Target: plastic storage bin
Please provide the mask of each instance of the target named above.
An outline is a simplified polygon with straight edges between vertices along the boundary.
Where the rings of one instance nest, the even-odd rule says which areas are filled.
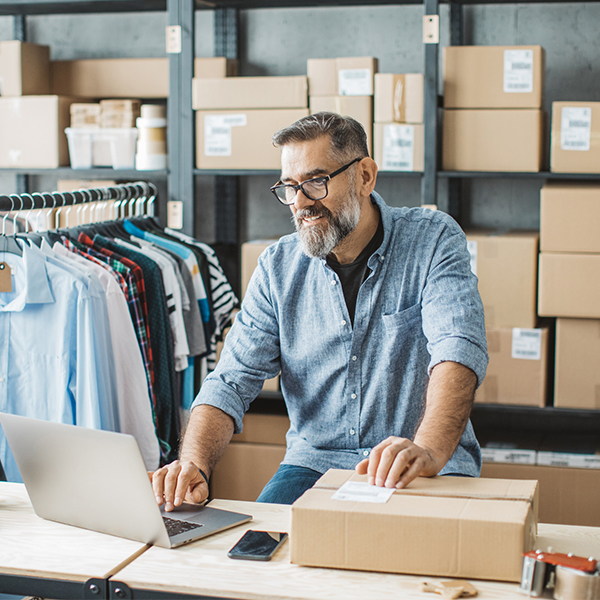
[[[76,169],[88,169],[92,167],[105,166],[115,169],[133,169],[135,164],[136,142],[138,135],[138,128],[66,128],[65,132],[68,139],[71,168]]]

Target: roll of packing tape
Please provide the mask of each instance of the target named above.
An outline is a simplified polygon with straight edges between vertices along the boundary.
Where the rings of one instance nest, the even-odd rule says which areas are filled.
[[[554,598],[557,600],[596,600],[600,599],[600,576],[597,574],[592,575],[579,570],[556,566],[555,579]]]

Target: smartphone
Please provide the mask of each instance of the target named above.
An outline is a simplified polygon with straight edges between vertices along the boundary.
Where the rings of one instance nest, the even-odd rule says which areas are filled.
[[[235,559],[259,560],[266,561],[271,559],[275,553],[288,537],[288,533],[252,530],[248,530],[232,548],[228,553],[229,557]]]

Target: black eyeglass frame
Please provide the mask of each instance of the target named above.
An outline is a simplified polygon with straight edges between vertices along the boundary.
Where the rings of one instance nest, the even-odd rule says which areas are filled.
[[[347,169],[354,164],[362,160],[365,157],[358,157],[349,163],[341,167],[329,175],[312,178],[299,184],[285,184],[279,183],[271,187],[270,190],[281,204],[288,206],[294,204],[296,196],[299,190],[309,199],[313,201],[318,201],[327,197],[328,193],[328,189],[327,182]],[[323,180],[325,187],[325,194],[318,198],[314,198],[306,192],[303,186],[308,183],[312,182],[317,180]],[[287,202],[278,196],[277,191],[279,189],[288,189],[291,188],[295,190],[294,198],[291,202]]]

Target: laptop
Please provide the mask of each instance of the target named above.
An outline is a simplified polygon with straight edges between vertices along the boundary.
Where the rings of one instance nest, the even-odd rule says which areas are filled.
[[[0,421],[36,514],[42,518],[166,548],[173,548],[252,520],[252,516],[189,503],[185,503],[168,513],[158,506],[138,444],[133,436],[0,413]]]

